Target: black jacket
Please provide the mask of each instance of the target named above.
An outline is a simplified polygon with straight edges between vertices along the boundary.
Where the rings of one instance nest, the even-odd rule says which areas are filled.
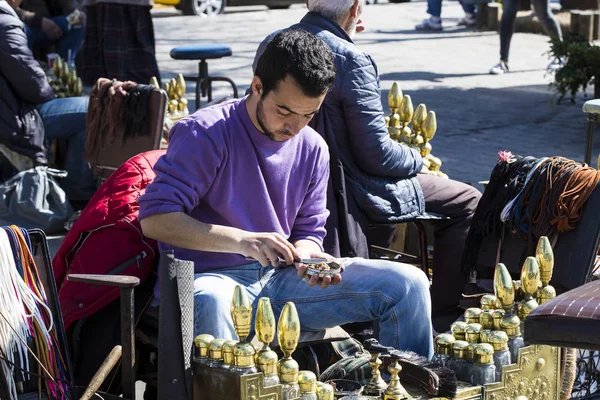
[[[0,142],[12,150],[29,157],[38,164],[46,164],[46,157],[44,143],[44,129],[43,122],[35,106],[55,98],[54,94],[41,67],[35,59],[29,47],[23,24],[15,12],[6,1],[0,0]]]

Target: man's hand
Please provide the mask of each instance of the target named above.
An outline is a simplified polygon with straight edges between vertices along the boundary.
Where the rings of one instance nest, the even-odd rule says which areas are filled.
[[[62,29],[53,21],[49,19],[44,17],[41,22],[41,27],[46,36],[52,40],[56,40],[60,39],[63,35]]]
[[[342,265],[340,269],[340,273],[333,276],[325,276],[321,278],[316,274],[311,276],[307,275],[308,266],[305,264],[296,263],[296,267],[298,272],[298,276],[299,276],[306,280],[309,286],[314,286],[318,284],[321,288],[325,289],[330,285],[336,285],[340,283],[342,279],[341,274],[344,268]],[[335,260],[332,256],[326,253],[318,251],[314,251],[307,254],[302,255],[303,258],[323,258],[329,261]]]
[[[275,267],[280,266],[279,257],[283,258],[288,265],[292,265],[296,259],[300,259],[299,253],[292,244],[277,233],[255,233],[247,232],[243,237],[241,241],[242,246],[242,250],[241,254],[247,257],[250,257],[256,260],[264,267],[271,265]]]

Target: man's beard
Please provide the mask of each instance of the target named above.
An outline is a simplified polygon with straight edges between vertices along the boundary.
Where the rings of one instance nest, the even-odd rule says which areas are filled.
[[[345,30],[349,37],[353,40],[356,34],[356,32],[357,24],[358,20],[353,20],[355,21],[350,22],[348,27]]]
[[[257,104],[256,115],[257,121],[262,131],[267,137],[273,141],[277,141],[274,133],[267,128],[264,122],[264,111],[262,97]],[[292,137],[293,135],[289,131],[285,130],[286,131],[277,131],[282,135]]]

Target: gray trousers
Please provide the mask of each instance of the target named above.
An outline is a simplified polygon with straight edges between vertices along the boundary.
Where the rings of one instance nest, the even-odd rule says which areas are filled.
[[[515,27],[516,16],[519,8],[520,0],[503,0],[503,11],[500,29],[500,57],[503,62],[508,62],[510,44]],[[562,41],[562,34],[560,26],[554,17],[550,9],[550,4],[549,0],[531,0],[537,18],[541,21],[547,32],[551,36],[560,38]]]

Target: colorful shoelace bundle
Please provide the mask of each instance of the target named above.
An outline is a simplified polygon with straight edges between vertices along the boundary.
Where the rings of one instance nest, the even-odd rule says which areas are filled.
[[[17,382],[27,382],[36,377],[39,393],[44,387],[49,399],[67,399],[67,373],[65,360],[60,350],[55,326],[41,279],[31,252],[31,242],[26,231],[14,226],[0,228],[0,371],[0,378],[4,381],[0,386],[0,399],[16,399],[19,391]]]

